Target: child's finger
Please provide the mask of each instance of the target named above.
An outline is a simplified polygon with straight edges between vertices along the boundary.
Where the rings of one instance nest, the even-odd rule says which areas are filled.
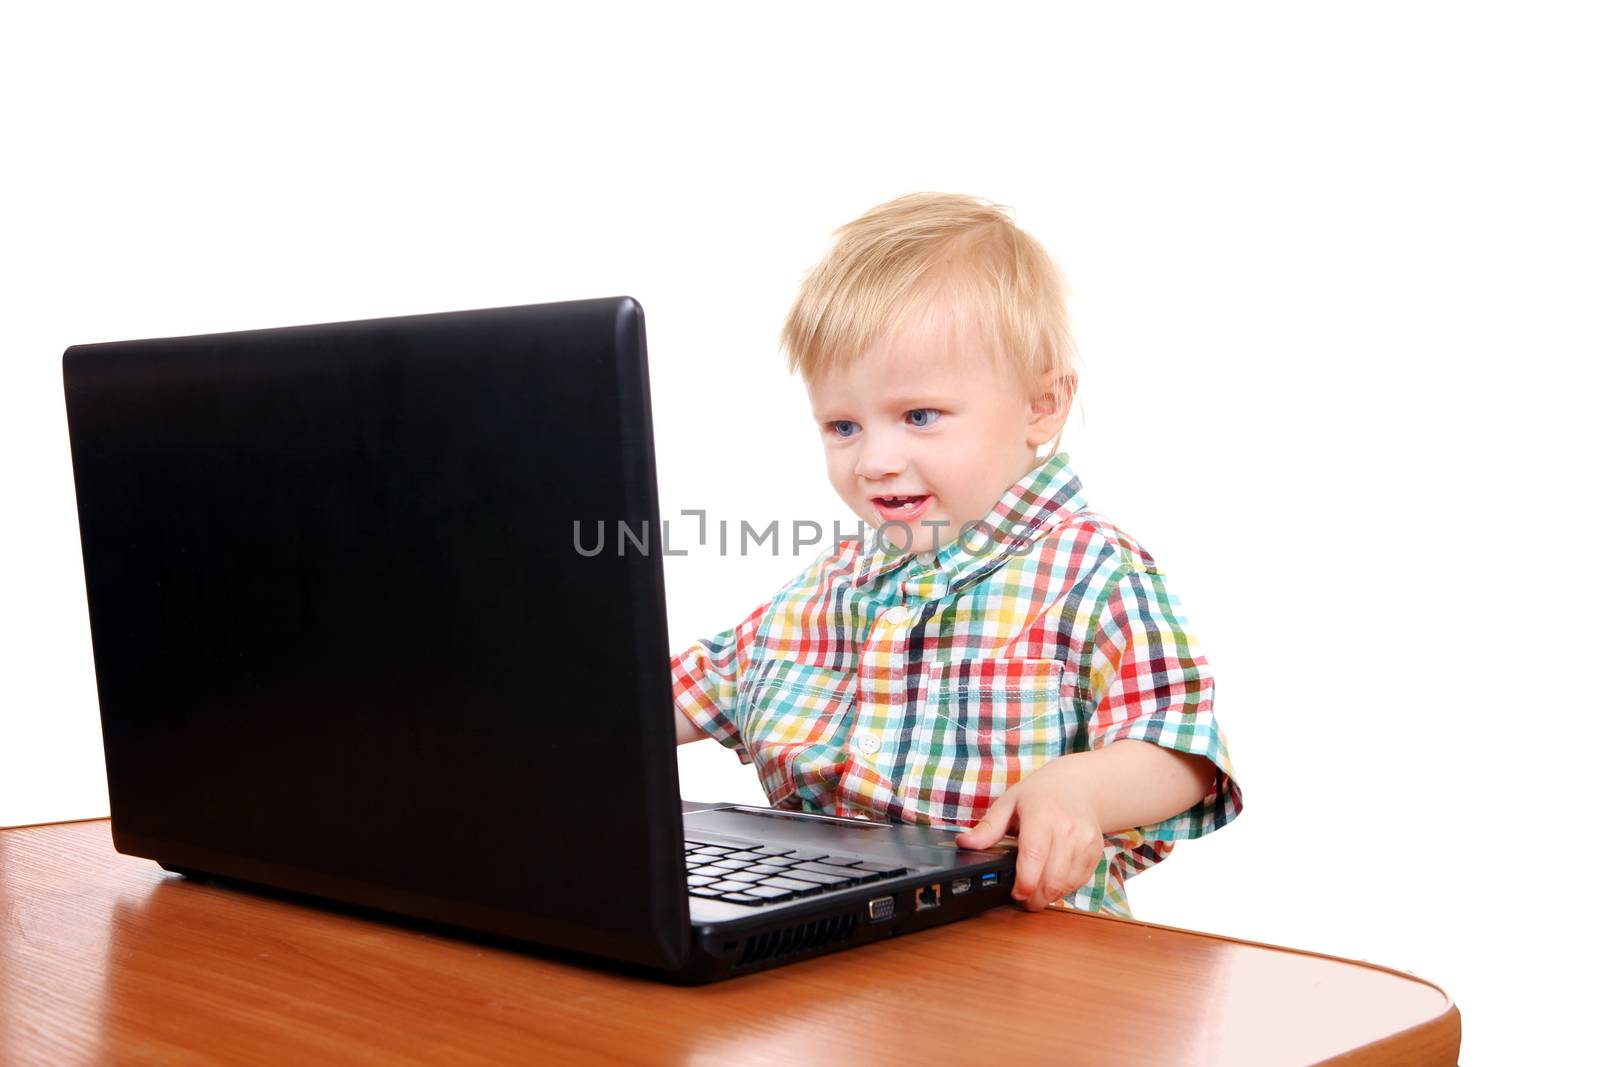
[[[1037,891],[1029,900],[1030,906],[1037,903],[1040,908],[1060,898],[1067,890],[1075,869],[1080,865],[1066,828],[1058,827],[1052,835],[1050,855],[1042,873]]]
[[[1073,870],[1071,886],[1074,890],[1086,884],[1092,880],[1104,854],[1102,841],[1078,851],[1078,861]]]
[[[1018,841],[1015,878],[1012,895],[1015,900],[1028,903],[1038,890],[1044,870],[1052,849],[1052,833],[1048,824],[1042,819],[1021,820],[1017,837]]]
[[[1009,793],[1001,796],[988,810],[984,817],[972,827],[956,836],[955,842],[958,847],[966,849],[986,849],[1006,833],[1010,825],[1014,803]]]

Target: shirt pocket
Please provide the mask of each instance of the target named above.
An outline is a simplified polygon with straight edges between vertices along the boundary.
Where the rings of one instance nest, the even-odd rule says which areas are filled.
[[[1062,700],[1063,663],[1053,659],[1000,658],[963,660],[931,664],[922,707],[918,715],[901,793],[908,804],[935,819],[965,825],[977,820],[993,801],[1028,774],[1065,752],[1068,732]]]
[[[758,748],[809,746],[825,742],[836,734],[841,719],[853,709],[856,698],[856,678],[854,673],[787,661],[770,660],[761,663],[740,695],[738,714],[741,733],[752,754],[759,759]]]

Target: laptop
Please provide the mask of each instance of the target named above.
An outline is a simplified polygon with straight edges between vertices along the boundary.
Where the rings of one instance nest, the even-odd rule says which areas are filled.
[[[951,831],[733,805],[680,804],[661,554],[638,548],[640,530],[660,531],[643,313],[635,299],[622,297],[71,347],[62,362],[115,848],[181,874],[276,891],[620,964],[686,984],[724,978],[951,922],[1008,901],[1015,849],[957,850]],[[635,533],[614,551],[579,553],[574,531],[623,522]]]

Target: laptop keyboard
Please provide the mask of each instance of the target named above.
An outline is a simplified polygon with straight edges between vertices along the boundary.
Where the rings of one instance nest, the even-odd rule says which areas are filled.
[[[690,895],[748,905],[777,903],[800,897],[893,877],[907,872],[907,867],[868,861],[859,858],[770,845],[738,847],[729,844],[686,840],[684,845]]]

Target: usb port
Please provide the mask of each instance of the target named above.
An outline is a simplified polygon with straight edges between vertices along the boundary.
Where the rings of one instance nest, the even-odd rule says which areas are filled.
[[[882,921],[893,917],[895,908],[895,900],[891,895],[870,900],[868,907],[870,921]]]
[[[932,909],[940,906],[941,887],[938,883],[916,889],[915,898],[915,910],[919,911]]]
[[[997,872],[990,872],[982,875],[980,881],[980,886],[985,889],[994,887],[999,884],[999,876]]]
[[[966,894],[972,889],[971,877],[960,877],[952,880],[951,885],[951,891],[953,896]]]

